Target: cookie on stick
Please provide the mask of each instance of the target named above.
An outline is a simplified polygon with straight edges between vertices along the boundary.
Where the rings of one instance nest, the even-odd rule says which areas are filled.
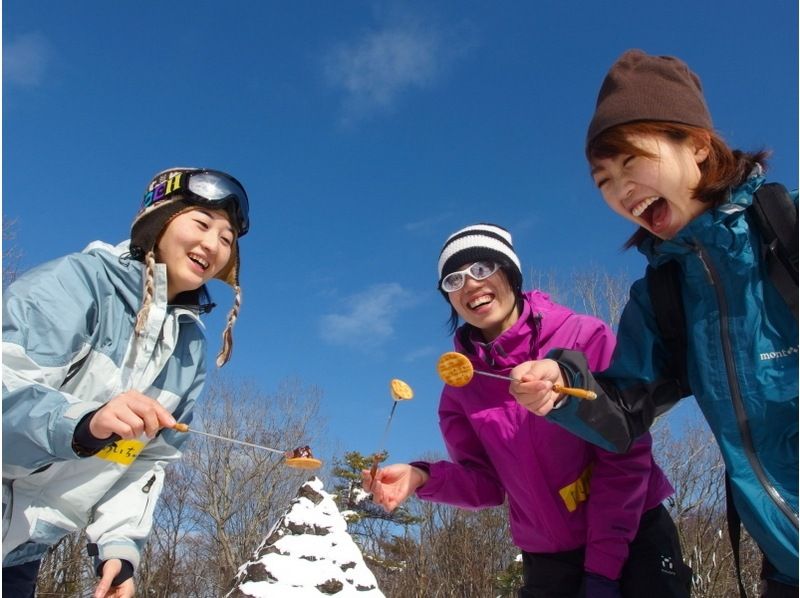
[[[512,377],[479,370],[475,370],[470,360],[463,354],[456,352],[446,352],[439,359],[437,363],[437,371],[441,379],[450,386],[459,387],[464,386],[470,382],[474,374],[510,381],[519,381]],[[568,395],[587,400],[593,400],[597,398],[596,392],[586,389],[566,387],[554,383],[553,390],[561,394]]]

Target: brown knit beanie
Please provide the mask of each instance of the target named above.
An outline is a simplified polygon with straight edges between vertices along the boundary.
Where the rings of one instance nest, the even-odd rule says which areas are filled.
[[[682,60],[671,56],[654,56],[637,49],[632,49],[623,53],[610,69],[604,80],[598,95],[595,112],[589,126],[586,141],[587,148],[596,137],[606,130],[617,125],[639,121],[665,121],[712,129],[712,121],[702,91],[700,79]]]

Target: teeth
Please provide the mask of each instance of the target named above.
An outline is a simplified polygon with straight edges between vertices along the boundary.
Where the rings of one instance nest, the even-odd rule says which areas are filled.
[[[468,308],[474,309],[479,306],[489,302],[493,299],[488,294],[483,296],[479,297],[468,303]]]
[[[635,217],[639,217],[649,206],[659,199],[656,195],[645,199],[635,206],[631,211],[631,212]]]
[[[209,264],[206,260],[194,254],[189,254],[190,259],[191,259],[200,265],[205,269],[208,268]]]

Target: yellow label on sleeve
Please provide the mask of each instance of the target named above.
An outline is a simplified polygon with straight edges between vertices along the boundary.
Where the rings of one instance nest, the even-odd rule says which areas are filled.
[[[104,448],[93,456],[124,465],[130,465],[143,450],[145,443],[136,439],[128,439],[124,440],[119,440]]]

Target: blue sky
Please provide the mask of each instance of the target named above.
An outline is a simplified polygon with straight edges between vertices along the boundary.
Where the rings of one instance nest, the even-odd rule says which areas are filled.
[[[96,238],[115,243],[127,237],[145,185],[153,173],[173,165],[205,166],[228,171],[244,183],[251,200],[251,232],[241,240],[243,308],[235,333],[234,357],[223,372],[273,391],[285,377],[320,386],[330,439],[339,450],[377,451],[391,405],[388,380],[401,377],[415,389],[415,399],[398,407],[386,445],[393,460],[410,460],[442,447],[435,418],[441,384],[434,369],[437,357],[452,346],[444,324],[450,311],[436,289],[436,262],[442,242],[454,229],[484,220],[510,228],[525,272],[569,274],[594,269],[637,275],[645,266],[636,252],[619,252],[631,227],[607,209],[591,183],[583,156],[583,138],[603,76],[616,57],[630,47],[682,57],[701,77],[717,131],[735,148],[772,148],[771,178],[796,188],[798,159],[798,6],[794,1],[651,1],[410,2],[80,1],[5,0],[3,4],[3,218],[14,221],[21,269],[81,248]],[[219,310],[208,321],[210,350],[215,352],[231,296],[224,284],[211,285]]]

